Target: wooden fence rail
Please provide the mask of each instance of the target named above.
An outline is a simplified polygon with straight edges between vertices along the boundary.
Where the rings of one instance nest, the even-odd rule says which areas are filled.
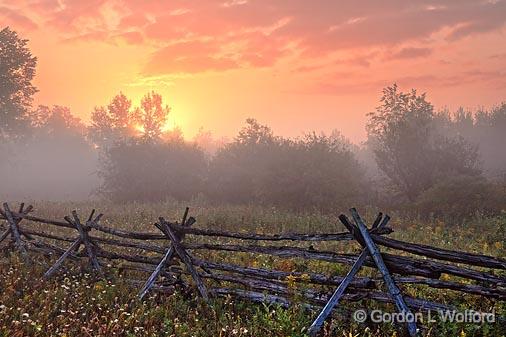
[[[160,217],[153,226],[158,232],[133,232],[101,225],[102,214],[95,216],[94,209],[84,223],[75,210],[62,221],[42,218],[31,214],[34,207],[21,204],[16,212],[6,202],[0,210],[0,219],[6,222],[0,229],[0,242],[3,250],[14,250],[26,257],[29,252],[38,252],[57,258],[42,277],[47,280],[64,268],[65,260],[86,260],[99,277],[107,277],[108,271],[105,263],[122,271],[134,271],[151,274],[144,280],[132,279],[127,281],[139,288],[139,298],[143,300],[150,291],[170,293],[178,287],[191,288],[191,282],[205,301],[210,297],[231,295],[252,301],[269,302],[287,306],[296,293],[309,308],[324,307],[308,331],[315,336],[324,322],[341,300],[352,301],[366,299],[395,304],[399,311],[448,309],[450,306],[402,295],[402,284],[422,285],[430,288],[451,290],[498,300],[506,300],[506,279],[495,274],[493,270],[506,270],[506,260],[501,258],[445,249],[401,241],[387,237],[393,230],[386,226],[390,217],[379,213],[369,230],[355,208],[350,210],[354,224],[344,215],[338,217],[349,232],[307,234],[303,233],[264,234],[231,232],[214,229],[191,227],[196,221],[187,208],[180,222],[170,222]],[[224,260],[214,261],[195,256],[204,251],[219,251],[233,253],[270,255],[278,258],[316,260],[352,266],[346,276],[327,275],[315,272],[292,272],[238,265]],[[348,254],[300,246],[306,243],[348,241],[357,241],[363,248],[361,254]],[[362,267],[371,267],[380,271],[382,277],[365,277],[355,275]],[[407,331],[412,336],[419,334],[415,324],[408,324]],[[456,276],[463,281],[449,281],[440,279],[443,274]],[[51,232],[50,226],[66,228],[65,234]],[[381,248],[402,252],[402,255],[382,252]],[[291,288],[289,280],[305,286]],[[43,231],[32,224],[45,224]],[[161,275],[164,283],[156,284]],[[192,241],[185,240],[185,236],[192,236]],[[117,260],[129,263],[114,264]],[[340,312],[347,311],[340,305]],[[286,245],[295,241],[298,245]],[[337,287],[334,292],[328,287]],[[285,245],[272,245],[277,242]]]

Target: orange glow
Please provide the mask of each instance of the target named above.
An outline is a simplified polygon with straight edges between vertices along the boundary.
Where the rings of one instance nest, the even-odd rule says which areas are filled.
[[[191,138],[201,126],[219,136],[234,136],[249,116],[273,127],[276,133],[288,136],[299,136],[305,131],[330,131],[335,128],[355,142],[365,139],[366,114],[377,106],[382,88],[395,82],[404,90],[414,87],[426,92],[436,108],[463,106],[473,109],[500,103],[506,96],[506,1],[482,1],[470,2],[440,1],[436,7],[413,2],[388,3],[378,0],[367,0],[359,6],[349,2],[252,1],[145,1],[105,0],[48,2],[43,0],[25,1],[1,0],[0,22],[18,31],[21,36],[30,40],[29,47],[39,59],[35,83],[39,90],[34,103],[49,105],[57,104],[69,106],[74,114],[87,121],[94,106],[107,104],[120,90],[137,104],[143,95],[152,90],[159,92],[172,110],[164,132],[179,126],[187,138]]]
[[[134,129],[140,133],[142,134],[145,133],[145,130],[143,126],[138,124],[136,124],[135,126],[134,124]]]

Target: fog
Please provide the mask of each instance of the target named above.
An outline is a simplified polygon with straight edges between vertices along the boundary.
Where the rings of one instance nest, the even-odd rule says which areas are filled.
[[[506,199],[506,103],[480,110],[459,109],[455,111],[437,110],[424,94],[413,90],[403,93],[395,83],[384,88],[376,110],[367,114],[367,141],[361,144],[353,144],[339,133],[339,125],[328,135],[312,129],[296,138],[288,138],[274,133],[270,127],[253,118],[248,119],[233,139],[224,139],[202,128],[193,139],[186,139],[180,129],[167,127],[171,112],[165,97],[154,91],[147,92],[136,107],[131,99],[119,91],[105,106],[96,106],[90,113],[90,122],[85,124],[67,107],[60,105],[45,106],[33,104],[33,96],[38,90],[32,83],[36,73],[37,61],[27,46],[27,41],[20,38],[15,31],[5,27],[0,33],[0,196],[5,201],[22,200],[43,200],[70,201],[96,199],[120,203],[198,200],[216,204],[255,204],[289,209],[302,212],[313,211],[331,212],[352,206],[377,207],[423,216],[449,216],[453,219],[461,219],[479,214],[497,214],[503,211]]]
[[[68,200],[85,200],[93,197],[100,183],[97,173],[99,152],[87,140],[82,126],[78,123],[74,125],[70,124],[61,113],[63,108],[68,114],[68,110],[61,107],[54,107],[42,125],[32,126],[26,138],[13,143],[5,143],[3,147],[2,163],[0,167],[2,182],[0,189],[0,196],[5,200],[51,200],[55,201]]]
[[[60,106],[38,106],[26,115],[25,134],[17,140],[2,143],[2,151],[0,196],[4,200],[49,200],[60,201],[96,199],[117,202],[155,202],[169,200],[187,201],[197,198],[212,203],[262,204],[302,211],[318,209],[323,211],[355,205],[376,206],[398,209],[427,207],[431,213],[435,205],[426,205],[427,200],[439,205],[458,202],[448,198],[448,192],[456,185],[468,202],[477,199],[479,212],[500,212],[506,184],[506,152],[503,148],[506,138],[506,103],[487,110],[471,111],[435,111],[429,102],[412,106],[399,113],[400,102],[393,103],[405,94],[394,86],[385,88],[384,98],[392,98],[368,116],[368,142],[353,144],[336,131],[329,135],[311,131],[298,138],[287,138],[274,134],[270,128],[253,119],[247,120],[234,139],[219,138],[202,128],[194,139],[185,139],[180,130],[162,130],[168,111],[161,96],[153,92],[146,95],[138,108],[123,94],[113,97],[109,105],[95,108],[89,126],[76,119],[68,108]],[[415,102],[421,97],[416,95],[405,99]]]

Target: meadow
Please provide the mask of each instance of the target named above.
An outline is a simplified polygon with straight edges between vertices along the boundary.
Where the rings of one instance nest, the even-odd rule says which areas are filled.
[[[33,253],[29,264],[14,253],[4,252],[0,261],[0,336],[255,336],[306,336],[307,329],[318,312],[303,306],[298,297],[291,298],[292,304],[287,308],[266,304],[257,304],[228,297],[213,298],[209,304],[204,303],[194,292],[178,292],[172,295],[152,292],[141,301],[136,297],[141,285],[130,283],[129,278],[146,279],[147,274],[121,273],[121,265],[109,266],[107,279],[100,279],[86,268],[86,264],[66,263],[66,271],[43,283],[41,277],[53,261]],[[305,214],[258,206],[215,206],[199,200],[186,204],[174,202],[117,204],[105,202],[67,203],[33,202],[35,215],[53,219],[61,219],[75,209],[84,217],[93,207],[104,214],[103,224],[111,227],[139,231],[158,231],[152,224],[161,216],[173,221],[180,220],[185,206],[190,206],[190,214],[197,219],[196,227],[259,233],[297,233],[340,232],[345,230],[336,217],[347,209],[338,210],[335,214],[313,212]],[[493,217],[475,217],[459,225],[433,220],[408,219],[392,212],[390,225],[394,230],[390,237],[406,241],[506,258],[506,213]],[[395,312],[394,306],[367,300],[356,302],[343,302],[323,329],[321,336],[397,336],[399,330],[391,324],[357,323],[350,319],[350,313],[357,309],[379,309]],[[242,253],[196,251],[196,255],[219,261],[239,262],[243,265],[299,272],[316,271],[332,275],[344,275],[350,266]],[[506,315],[506,303],[451,291],[434,289],[415,285],[401,285],[406,294],[465,309],[492,312],[503,319]],[[505,320],[494,323],[475,324],[443,322],[439,320],[421,324],[424,336],[505,336]],[[348,253],[357,252],[361,249],[355,242],[321,242],[314,248]],[[360,211],[370,225],[378,210],[365,209]],[[366,267],[359,275],[378,277],[378,272]],[[294,288],[303,286],[287,278],[286,283]],[[43,228],[61,234],[66,230]],[[449,280],[451,276],[443,275],[442,279]],[[498,275],[506,277],[502,270]]]

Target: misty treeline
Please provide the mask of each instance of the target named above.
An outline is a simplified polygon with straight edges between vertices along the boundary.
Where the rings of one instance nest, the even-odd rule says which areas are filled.
[[[92,197],[106,198],[118,202],[205,199],[213,203],[259,204],[305,211],[314,210],[333,211],[351,206],[374,206],[405,211],[415,214],[443,216],[460,219],[478,214],[500,213],[506,203],[506,104],[473,112],[462,109],[453,112],[436,110],[424,95],[415,91],[401,92],[396,85],[385,88],[380,102],[375,111],[368,114],[367,141],[359,145],[352,144],[336,130],[329,135],[313,132],[298,138],[288,138],[277,135],[267,126],[249,118],[233,140],[226,142],[216,140],[211,133],[201,129],[193,140],[186,140],[178,128],[167,129],[167,120],[170,110],[157,92],[148,92],[137,106],[133,106],[131,100],[121,93],[112,98],[107,106],[97,106],[91,113],[91,121],[86,125],[65,106],[32,106],[32,98],[37,90],[32,83],[36,68],[36,58],[31,55],[26,42],[6,27],[0,33],[0,197],[12,199],[82,199]]]

